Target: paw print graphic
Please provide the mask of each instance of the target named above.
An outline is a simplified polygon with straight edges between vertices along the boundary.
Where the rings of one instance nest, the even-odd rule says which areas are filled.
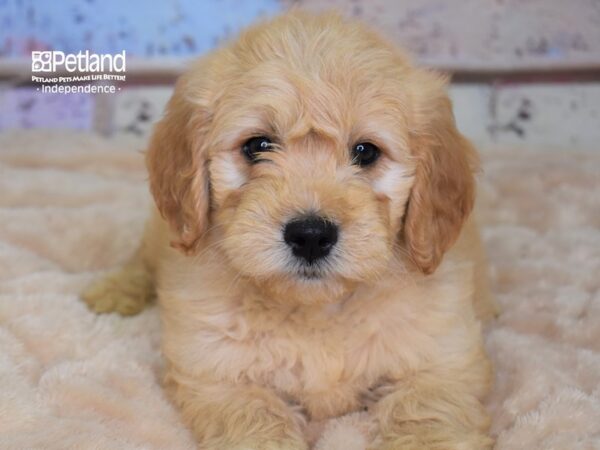
[[[32,51],[32,66],[31,68],[32,72],[52,72],[52,63],[51,65],[52,57],[52,51]]]

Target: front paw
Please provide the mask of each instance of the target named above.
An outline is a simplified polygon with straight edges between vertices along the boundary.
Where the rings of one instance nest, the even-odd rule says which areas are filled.
[[[300,439],[283,439],[271,440],[273,439],[262,440],[257,438],[255,439],[249,440],[237,445],[228,448],[232,450],[308,450],[308,445]],[[223,446],[213,447],[201,447],[202,450],[223,450]]]
[[[308,450],[309,446],[299,430],[292,430],[286,425],[276,421],[266,423],[260,420],[260,413],[254,416],[257,417],[255,425],[261,429],[254,428],[240,427],[233,423],[225,429],[221,428],[220,433],[205,432],[209,430],[200,430],[197,426],[193,426],[193,431],[199,445],[199,450]]]
[[[107,313],[116,312],[125,316],[137,314],[142,311],[154,295],[152,283],[150,276],[145,270],[135,267],[127,267],[92,283],[82,294],[82,299],[93,312],[100,313]]]
[[[469,433],[464,431],[460,431],[448,429],[437,429],[433,428],[414,434],[396,435],[377,439],[375,443],[368,448],[368,450],[491,450],[493,447],[493,440],[486,435],[475,432]]]

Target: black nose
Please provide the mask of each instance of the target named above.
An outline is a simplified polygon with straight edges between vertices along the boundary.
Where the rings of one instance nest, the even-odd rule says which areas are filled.
[[[294,255],[298,257],[302,258],[311,264],[315,261],[328,255],[331,249],[336,243],[338,239],[338,229],[336,225],[330,221],[321,217],[315,216],[309,216],[303,218],[295,219],[287,223],[284,230],[284,239],[288,246],[290,246]]]

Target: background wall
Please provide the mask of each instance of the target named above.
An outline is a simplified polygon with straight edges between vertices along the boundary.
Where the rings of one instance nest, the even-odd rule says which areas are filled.
[[[104,134],[129,134],[146,136],[170,95],[172,82],[188,60],[207,51],[236,34],[241,27],[260,18],[271,16],[292,6],[313,10],[336,9],[365,21],[408,50],[422,64],[453,73],[455,82],[451,87],[459,127],[480,145],[519,143],[559,148],[596,146],[600,135],[600,0],[304,0],[176,0],[156,2],[137,0],[64,0],[60,2],[24,0],[0,0],[0,129],[49,127],[58,128],[92,129]],[[52,50],[71,52],[86,50],[112,54],[126,49],[128,56],[128,83],[118,95],[40,94],[29,83],[31,50]]]
[[[245,1],[233,0],[203,1],[193,0],[159,1],[137,0],[63,0],[59,2],[28,0],[2,0],[0,4],[0,56],[9,58],[20,57],[29,57],[31,50],[61,50],[67,52],[76,52],[84,48],[101,53],[112,53],[126,50],[128,54],[140,58],[173,57],[189,57],[209,50],[257,17],[276,12],[282,8],[276,0],[261,0]]]

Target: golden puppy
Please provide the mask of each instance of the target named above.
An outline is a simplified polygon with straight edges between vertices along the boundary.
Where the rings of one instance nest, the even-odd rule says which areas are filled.
[[[402,53],[362,26],[333,15],[313,16],[294,12],[245,31],[237,41],[199,60],[178,82],[163,119],[157,124],[147,154],[150,185],[158,211],[149,221],[141,249],[127,267],[88,289],[83,298],[98,312],[137,313],[157,291],[163,322],[163,351],[168,364],[167,387],[203,449],[293,450],[309,448],[304,435],[306,423],[367,409],[376,425],[370,439],[372,449],[488,449],[493,444],[487,433],[489,419],[480,401],[490,384],[490,366],[483,350],[479,319],[492,315],[494,309],[485,284],[485,267],[476,228],[468,219],[474,203],[477,159],[474,149],[457,131],[442,77],[413,67]]]

